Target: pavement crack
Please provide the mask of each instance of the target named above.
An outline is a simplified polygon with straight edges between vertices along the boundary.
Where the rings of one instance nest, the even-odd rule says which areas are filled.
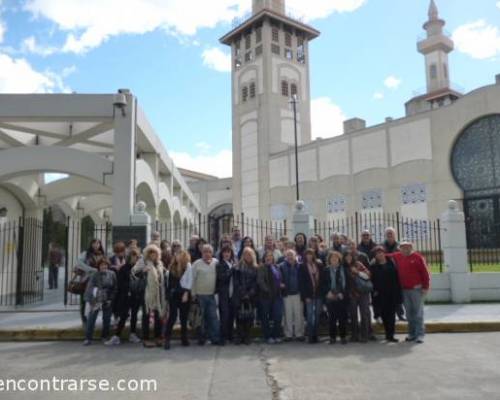
[[[213,392],[215,377],[216,369],[216,365],[218,361],[219,355],[219,349],[217,346],[215,352],[211,370],[210,372],[208,390],[207,395],[207,399],[209,400],[213,398]]]
[[[265,374],[267,385],[270,387],[272,395],[271,400],[287,400],[287,397],[284,395],[283,388],[280,386],[278,381],[271,371],[271,363],[269,359],[266,354],[266,350],[263,346],[259,352],[259,359],[263,368]]]

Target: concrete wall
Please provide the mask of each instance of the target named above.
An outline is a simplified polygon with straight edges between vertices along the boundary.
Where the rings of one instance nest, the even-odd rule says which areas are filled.
[[[472,273],[470,276],[470,282],[471,300],[474,302],[489,301],[500,301],[500,273]],[[433,302],[449,302],[452,300],[451,295],[450,273],[446,272],[442,274],[432,274],[431,290],[428,296],[428,301]]]

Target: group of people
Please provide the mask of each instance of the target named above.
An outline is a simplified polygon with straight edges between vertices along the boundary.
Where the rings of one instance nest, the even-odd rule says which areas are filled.
[[[103,322],[102,337],[106,345],[119,345],[126,322],[130,319],[130,342],[143,343],[145,347],[162,347],[170,350],[173,329],[179,319],[181,344],[189,347],[188,324],[195,333],[200,346],[209,340],[213,345],[250,344],[252,328],[259,326],[262,338],[268,345],[293,340],[318,343],[320,323],[328,321],[329,343],[367,342],[376,339],[372,326],[372,315],[383,323],[386,342],[399,342],[395,336],[396,314],[403,318],[403,304],[408,324],[407,342],[423,343],[424,335],[423,304],[430,285],[430,275],[424,257],[414,250],[411,241],[397,242],[395,229],[386,228],[384,242],[379,245],[374,242],[369,231],[363,231],[360,242],[356,243],[345,235],[334,232],[329,246],[320,235],[307,236],[299,232],[292,241],[285,237],[276,240],[271,236],[267,236],[262,247],[257,249],[251,237],[242,237],[239,227],[234,226],[231,234],[222,237],[216,253],[211,245],[196,235],[192,236],[188,248],[184,249],[179,241],[160,241],[159,233],[153,233],[150,243],[141,251],[135,241],[115,243],[112,257],[107,257],[99,240],[93,240],[88,250],[81,254],[76,268],[86,281],[86,288],[81,297],[81,313],[85,331],[85,346],[92,343],[97,316],[101,311]],[[136,329],[140,310],[142,317],[141,336]]]

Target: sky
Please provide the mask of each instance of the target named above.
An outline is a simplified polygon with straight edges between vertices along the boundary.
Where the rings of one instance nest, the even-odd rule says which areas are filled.
[[[235,19],[245,16],[251,6],[250,0],[0,0],[0,93],[51,93],[55,92],[112,93],[121,88],[128,88],[136,95],[157,133],[178,166],[222,177],[231,176],[231,91],[229,49],[219,44],[218,39],[230,30]],[[322,35],[310,44],[312,136],[325,138],[342,134],[342,120],[355,117],[364,118],[370,126],[382,122],[387,117],[404,117],[404,102],[425,90],[424,58],[416,51],[416,43],[424,34],[422,24],[426,21],[429,0],[287,0],[289,9],[320,31]],[[436,0],[441,17],[447,21],[445,29],[454,40],[456,49],[450,56],[450,75],[455,87],[465,92],[493,83],[495,75],[500,73],[500,0]]]

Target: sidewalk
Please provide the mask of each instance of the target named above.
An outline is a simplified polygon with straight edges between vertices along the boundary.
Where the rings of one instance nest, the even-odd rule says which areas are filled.
[[[56,311],[50,312],[38,311],[36,312],[10,312],[0,313],[0,341],[47,340],[79,340],[83,338],[80,319],[78,311]],[[483,332],[500,331],[500,303],[494,304],[448,305],[429,305],[425,307],[425,314],[427,333],[472,332]],[[398,333],[405,333],[405,324],[398,324]],[[381,327],[377,326],[376,331],[381,333]]]

